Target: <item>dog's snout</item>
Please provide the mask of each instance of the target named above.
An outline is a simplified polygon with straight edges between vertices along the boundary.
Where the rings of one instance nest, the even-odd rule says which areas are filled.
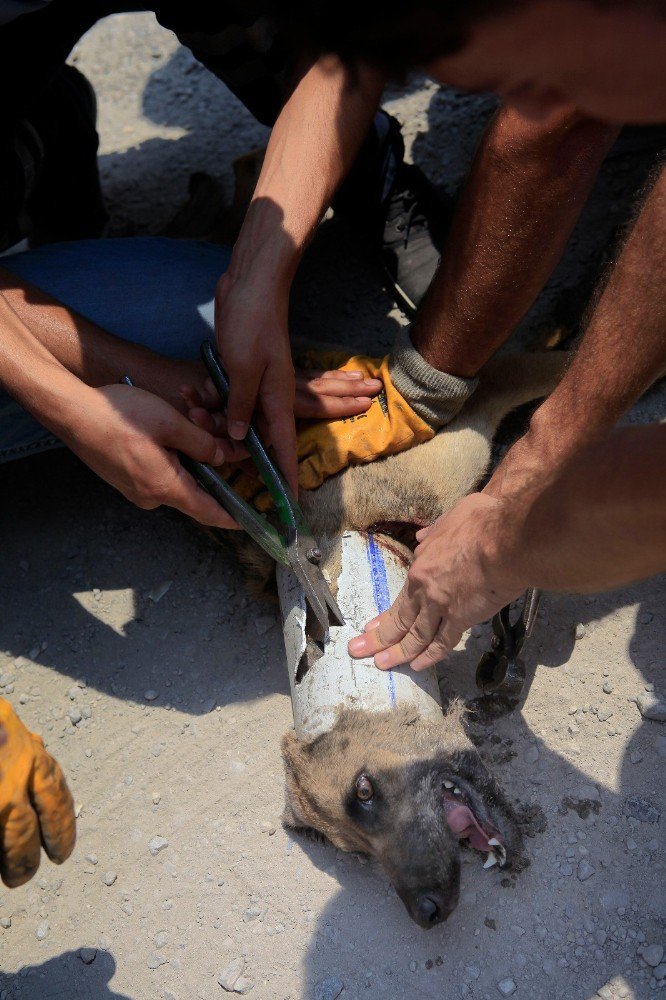
[[[413,917],[420,926],[427,928],[434,926],[447,918],[452,910],[452,908],[439,898],[438,894],[425,892],[418,895],[415,901],[412,912]]]

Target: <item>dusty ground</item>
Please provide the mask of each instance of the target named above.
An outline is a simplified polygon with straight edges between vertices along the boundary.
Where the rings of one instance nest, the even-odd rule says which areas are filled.
[[[71,860],[60,870],[45,862],[34,882],[15,892],[0,891],[0,998],[43,1000],[56,997],[208,1000],[225,995],[217,977],[238,958],[256,998],[493,998],[513,993],[526,1000],[646,999],[663,984],[664,904],[663,780],[666,737],[659,723],[642,719],[634,700],[652,685],[664,691],[664,581],[650,581],[632,590],[594,598],[548,597],[529,653],[536,675],[524,712],[473,728],[512,796],[542,807],[546,828],[528,845],[532,864],[514,885],[504,887],[497,869],[485,873],[476,854],[464,867],[462,904],[448,923],[427,934],[413,925],[382,874],[362,859],[289,837],[279,825],[283,789],[278,740],[290,723],[288,687],[276,613],[246,598],[237,566],[176,514],[136,511],[64,453],[0,468],[0,607],[0,687],[63,763],[80,809],[78,845]],[[116,232],[156,231],[183,200],[190,171],[204,168],[228,182],[230,161],[266,134],[147,14],[116,17],[98,26],[78,49],[78,63],[94,80],[100,99],[103,175]],[[352,230],[326,226],[304,269],[295,314],[298,331],[389,344],[397,319],[369,248]],[[410,150],[435,179],[455,189],[490,104],[419,85],[389,95],[388,106],[405,121]],[[606,170],[561,268],[523,330],[533,330],[600,255],[611,229],[621,221],[644,164],[620,160]],[[443,687],[473,697],[473,671],[488,632],[465,639],[443,672]],[[654,419],[664,412],[664,391],[653,391],[628,419]]]

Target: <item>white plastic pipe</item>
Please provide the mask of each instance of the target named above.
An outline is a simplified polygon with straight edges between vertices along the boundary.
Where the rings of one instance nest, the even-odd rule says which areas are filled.
[[[441,718],[442,709],[435,669],[414,672],[406,665],[387,671],[377,670],[371,659],[355,660],[348,655],[347,646],[350,639],[361,632],[368,621],[390,606],[405,582],[408,566],[405,556],[384,537],[351,531],[345,533],[341,541],[341,567],[337,583],[336,599],[345,619],[345,626],[330,628],[323,643],[317,643],[308,633],[306,604],[302,588],[290,570],[279,565],[277,577],[291,690],[295,729],[299,736],[313,737],[332,728],[340,707],[356,708],[368,711],[383,711],[407,704],[413,706],[425,717]]]

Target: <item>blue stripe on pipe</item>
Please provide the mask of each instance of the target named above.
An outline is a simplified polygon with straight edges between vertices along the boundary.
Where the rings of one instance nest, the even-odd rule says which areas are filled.
[[[381,547],[376,544],[373,534],[369,532],[367,536],[366,554],[368,562],[373,591],[373,596],[378,613],[382,613],[390,607],[391,601],[386,570]],[[390,670],[385,672],[389,689],[390,704],[395,707],[396,701],[395,684],[393,672]]]

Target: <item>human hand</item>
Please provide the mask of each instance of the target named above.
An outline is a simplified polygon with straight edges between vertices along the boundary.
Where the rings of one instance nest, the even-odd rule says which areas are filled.
[[[228,529],[238,528],[237,524],[212,497],[199,488],[192,477],[181,465],[176,452],[180,451],[196,460],[214,465],[222,464],[225,458],[221,443],[211,434],[195,425],[163,399],[147,391],[123,385],[113,385],[95,389],[86,387],[77,400],[74,421],[60,435],[68,446],[94,471],[140,508],[148,510],[163,505],[171,506],[205,525]]]
[[[520,517],[507,509],[501,500],[483,493],[474,493],[462,499],[454,508],[416,536],[419,541],[406,583],[392,607],[366,624],[364,634],[349,641],[349,653],[356,658],[374,656],[376,666],[384,670],[409,662],[414,670],[420,670],[437,663],[456,646],[465,630],[473,625],[486,620],[519,595],[528,584],[522,577],[514,556],[519,547]]]
[[[60,767],[45,749],[40,737],[28,731],[7,701],[0,699],[0,877],[9,888],[19,887],[33,877],[39,866],[41,845],[53,862],[60,864],[70,856],[75,843],[76,829],[73,800]]]

